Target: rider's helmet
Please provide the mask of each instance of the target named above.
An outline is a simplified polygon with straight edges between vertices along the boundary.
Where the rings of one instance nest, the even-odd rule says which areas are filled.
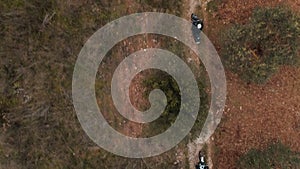
[[[202,30],[203,28],[203,21],[199,19],[196,15],[192,13],[191,16],[191,20],[193,25],[197,27],[197,29]]]

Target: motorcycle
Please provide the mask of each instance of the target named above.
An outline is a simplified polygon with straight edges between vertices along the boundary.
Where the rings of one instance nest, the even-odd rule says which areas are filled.
[[[193,36],[196,43],[196,44],[200,44],[200,34],[204,26],[203,21],[204,20],[200,20],[196,15],[192,13],[191,16],[192,26],[191,30],[192,29]]]
[[[196,169],[209,169],[208,165],[206,164],[204,156],[201,151],[200,151],[198,155],[199,157],[199,161],[197,165],[196,166],[195,165]]]

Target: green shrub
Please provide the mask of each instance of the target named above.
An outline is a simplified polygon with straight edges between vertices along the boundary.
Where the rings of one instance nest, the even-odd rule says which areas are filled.
[[[160,71],[156,70],[151,70],[151,72],[143,82],[143,84],[147,89],[144,96],[146,98],[148,98],[151,91],[155,89],[161,89],[165,94],[167,99],[167,103],[166,107],[164,111],[159,118],[152,122],[147,125],[148,129],[144,130],[144,134],[148,137],[150,137],[161,133],[168,129],[175,121],[177,117],[180,110],[181,102],[181,93],[179,87],[177,83],[170,75],[165,72]],[[197,79],[201,103],[200,101],[200,107],[197,118],[193,127],[191,131],[192,137],[193,138],[197,136],[201,130],[206,119],[208,111],[208,98],[207,94],[205,90],[205,82],[201,79]],[[146,110],[150,108],[151,107],[147,107]],[[189,107],[188,105],[185,106]]]
[[[151,6],[152,9],[155,9],[159,11],[160,12],[164,12],[174,14],[180,16],[182,11],[182,0],[167,0],[169,1],[163,0],[135,0],[143,6],[146,5],[144,4]]]
[[[238,160],[238,167],[242,169],[250,169],[257,168],[261,169],[282,168],[290,168],[295,169],[300,167],[300,153],[293,152],[287,147],[281,143],[279,142],[280,143],[275,143],[270,145],[265,149],[261,151],[262,150],[253,149],[243,156]]]
[[[150,77],[148,77],[143,81],[143,85],[148,89],[145,93],[145,98],[149,98],[148,97],[150,93],[153,89],[158,89],[162,90],[165,94],[167,99],[167,105],[163,113],[162,113],[160,118],[153,122],[149,124],[149,128],[152,128],[152,132],[148,134],[154,135],[162,132],[166,130],[175,120],[179,112],[181,99],[179,87],[175,80],[169,75],[167,73],[155,70],[152,70]],[[149,131],[145,132],[148,133]]]
[[[222,52],[226,66],[233,71],[239,74],[242,78],[248,82],[264,83],[270,76],[277,69],[279,65],[296,63],[299,43],[299,36],[300,32],[299,23],[299,16],[294,15],[291,11],[283,7],[277,7],[275,8],[259,8],[255,9],[249,23],[245,25],[235,25],[223,34],[223,48]]]
[[[218,6],[224,1],[222,0],[212,0],[207,3],[207,8],[209,12],[214,12],[218,11]]]

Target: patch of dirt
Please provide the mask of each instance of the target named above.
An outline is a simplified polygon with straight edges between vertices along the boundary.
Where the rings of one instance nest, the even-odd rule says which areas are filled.
[[[300,146],[299,142],[300,138],[300,94],[300,68],[295,68],[284,66],[271,78],[267,84],[263,85],[246,84],[237,77],[229,72],[227,73],[228,91],[228,97],[226,110],[223,117],[223,122],[219,127],[219,132],[216,133],[216,144],[218,148],[217,161],[215,164],[218,168],[235,168],[235,163],[238,158],[252,148],[258,148],[258,149],[266,147],[270,142],[279,140],[290,147],[295,151],[300,151]]]
[[[228,98],[225,112],[222,121],[215,134],[210,140],[211,144],[208,145],[208,157],[210,168],[235,168],[236,160],[243,154],[252,148],[263,148],[273,141],[279,140],[296,151],[300,151],[300,144],[296,141],[300,140],[300,104],[300,75],[299,77],[300,69],[287,66],[284,66],[271,78],[267,84],[263,85],[246,84],[235,75],[227,71],[227,76]],[[235,1],[229,0],[223,0],[216,12],[203,10],[204,16],[210,19],[205,19],[205,25],[211,25],[204,30],[208,35],[216,46],[217,50],[221,50],[218,41],[219,31],[225,28],[232,23],[246,23],[251,15],[254,8],[259,6],[264,7],[272,7],[278,5],[289,5],[294,11],[298,12],[300,8],[300,0],[283,1],[279,0],[268,1],[256,0]],[[210,158],[213,158],[213,167]],[[207,15],[208,11],[212,15]]]
[[[283,5],[290,6],[295,11],[299,11],[300,4],[300,0],[291,0],[287,1],[279,0],[272,0],[268,1],[262,0],[245,0],[241,1],[229,0],[223,0],[221,5],[220,5],[217,13],[216,14],[219,19],[225,24],[232,23],[245,23],[248,21],[251,16],[253,10],[257,7],[273,7],[279,5]]]
[[[147,78],[145,77],[149,77],[150,72],[146,71],[142,71],[144,72],[140,72],[137,76],[135,76],[130,85],[129,94],[131,101],[134,106],[141,111],[145,109],[146,108],[150,108],[150,103],[146,97],[144,95],[146,92],[147,91],[145,86],[143,85],[143,81]],[[146,35],[144,40],[139,42],[138,44],[145,44],[141,47],[145,49],[150,48],[159,48],[160,44],[160,42],[156,41],[154,36],[150,35]],[[145,60],[145,64],[150,61]],[[135,51],[132,51],[128,53],[132,53]]]
[[[114,55],[119,58],[114,58],[120,62],[126,57],[131,54],[137,51],[144,49],[150,48],[154,48],[158,45],[150,38],[146,35],[135,37],[128,38],[130,40],[125,40],[120,44],[118,52]],[[104,112],[104,117],[109,120],[111,125],[115,126],[118,131],[125,135],[136,138],[142,135],[143,129],[143,124],[138,123],[125,119],[121,120],[120,115],[110,116],[110,112]],[[139,110],[142,111],[142,106],[147,105],[148,101],[143,95],[146,89],[141,83],[146,75],[141,73],[136,76],[130,84],[129,93],[130,100],[132,105]],[[129,14],[137,12],[137,9],[141,9],[142,7],[141,5],[132,0],[127,0],[123,2],[127,12]],[[120,79],[119,82],[119,88],[123,88],[123,84],[130,79]],[[123,106],[123,111],[129,113],[126,106]],[[106,104],[112,105],[109,107],[114,107],[112,102],[108,101]],[[150,61],[144,60],[142,61],[145,65]],[[145,24],[141,25],[142,29],[146,26]],[[105,78],[111,79],[110,76]],[[121,74],[120,77],[124,77]],[[114,120],[115,117],[118,120]],[[127,66],[132,66],[131,64]],[[127,98],[122,98],[125,99]]]
[[[130,100],[133,106],[134,106],[141,111],[145,107],[140,107],[142,106],[149,105],[148,99],[144,97],[144,94],[146,90],[146,88],[144,87],[142,82],[145,77],[147,77],[147,74],[146,74],[141,73],[136,76],[130,84],[129,92]],[[132,45],[130,45],[130,42],[124,42],[124,46],[128,46],[128,50],[126,52],[126,53],[131,54],[136,51],[138,50],[150,48],[157,48],[160,44],[155,41],[151,38],[151,35],[144,35],[143,38],[138,38],[136,42]],[[137,137],[141,135],[143,130],[143,126],[142,124],[138,124],[130,121],[127,121],[124,125],[122,130],[124,134],[129,135],[135,137]],[[135,7],[139,6],[134,1],[128,0],[124,2],[127,4],[125,5],[129,7],[128,9],[129,13],[133,13],[134,12],[131,7],[135,6]],[[140,61],[144,63],[143,65],[147,65],[152,60],[146,60],[144,59]],[[142,29],[145,29],[146,24],[144,23],[145,24],[141,25]],[[120,85],[124,84],[121,81]],[[129,79],[125,79],[123,80],[127,80]],[[126,109],[126,107],[123,108]]]

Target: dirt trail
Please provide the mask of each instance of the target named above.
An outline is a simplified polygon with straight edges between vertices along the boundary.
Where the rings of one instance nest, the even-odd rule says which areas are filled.
[[[207,158],[206,158],[208,165],[210,169],[213,169],[213,163],[212,159],[213,151],[212,143],[213,141],[213,137],[211,137],[206,144],[207,146]],[[207,13],[207,4],[212,0],[203,0],[202,4],[201,2],[201,6],[203,17],[203,19],[205,23],[205,27],[204,29],[206,28],[207,29],[209,25]]]
[[[207,9],[207,3],[212,0],[186,0],[185,3],[185,4],[189,4],[188,9],[186,6],[184,10],[185,11],[187,11],[185,15],[186,19],[190,19],[190,15],[193,13],[197,13],[196,9],[199,5],[201,7],[202,19],[207,22],[204,23],[205,27],[204,29],[208,27],[207,18],[206,7]],[[189,161],[189,165],[191,169],[194,169],[195,164],[198,162],[198,152],[202,149],[204,145],[203,142],[196,141],[198,140],[202,140],[200,139],[195,139],[195,141],[188,144],[188,150],[189,158],[188,156]],[[212,158],[211,158],[213,153],[211,141],[212,143],[212,141],[210,138],[206,144],[207,146],[207,155],[206,159],[208,163],[210,169],[214,168],[213,167]],[[196,63],[200,62],[198,57],[194,58],[192,58]]]
[[[201,144],[194,142],[190,142],[188,145],[188,155],[189,167],[190,169],[194,169],[195,167],[195,165],[198,161],[198,152],[203,148],[203,144]],[[183,17],[188,20],[190,20],[190,15],[195,12],[197,6],[200,6],[201,1],[197,0],[185,0],[184,3],[184,10],[183,8],[184,13]],[[199,65],[200,61],[198,57],[196,56],[191,55],[191,59]]]

